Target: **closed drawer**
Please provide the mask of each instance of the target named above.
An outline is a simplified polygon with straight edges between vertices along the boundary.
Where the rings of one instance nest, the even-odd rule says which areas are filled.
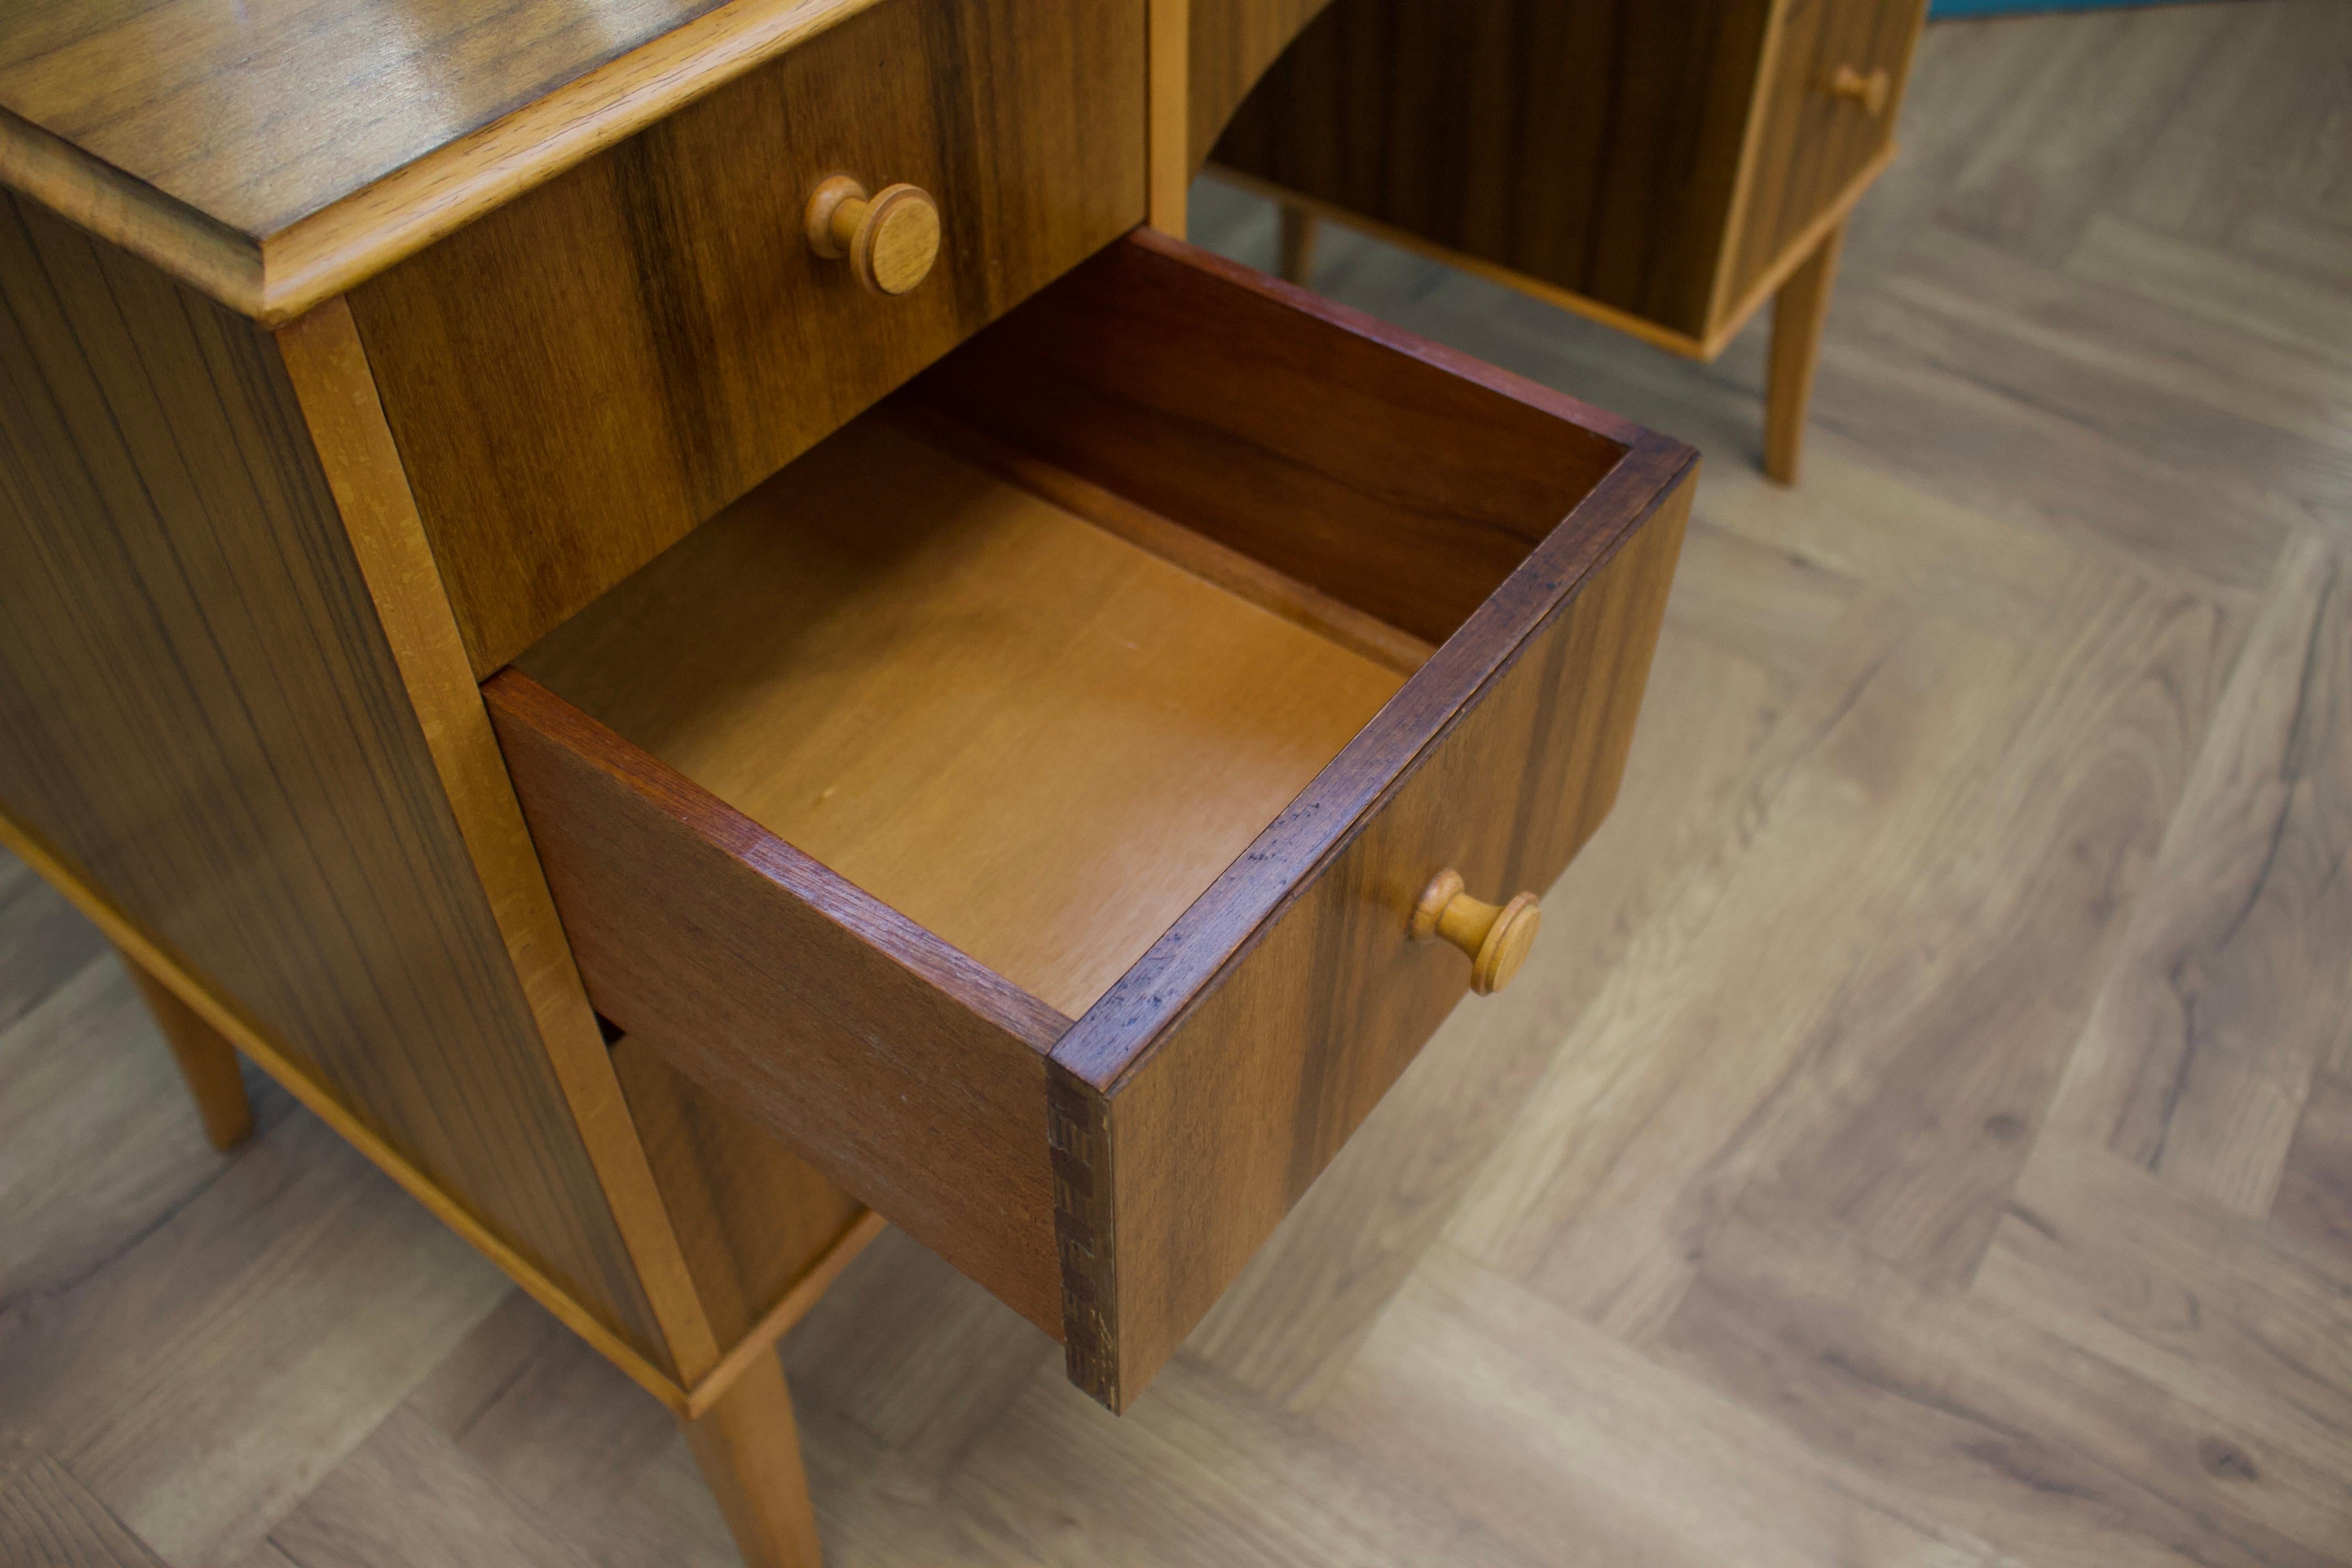
[[[1927,0],[1789,0],[1760,89],[1759,143],[1747,164],[1750,184],[1744,195],[1730,298],[1741,299],[1891,146],[1894,121]]]
[[[882,0],[352,291],[350,302],[477,675],[495,669],[687,531],[1039,287],[1141,220],[1145,205],[1143,0]],[[803,225],[812,192],[833,174],[917,186],[936,200],[942,231],[936,266],[911,293],[882,298],[861,288],[844,261],[814,255]]]
[[[1060,281],[574,618],[484,689],[587,987],[601,1011],[1066,1342],[1072,1377],[1117,1409],[1139,1391],[1472,984],[1472,959],[1408,931],[1424,889],[1449,868],[1486,900],[1548,887],[1610,808],[1637,710],[1696,469],[1690,449],[1172,241],[1139,232]]]

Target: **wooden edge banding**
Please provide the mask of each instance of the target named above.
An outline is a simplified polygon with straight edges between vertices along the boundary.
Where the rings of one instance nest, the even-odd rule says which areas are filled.
[[[0,109],[0,184],[19,191],[79,226],[110,241],[242,314],[254,315],[263,303],[264,262],[260,247],[250,237],[162,193],[5,109]]]
[[[1048,1145],[1052,1166],[1055,1240],[1063,1283],[1064,1346],[1067,1380],[1116,1413],[1122,1409],[1117,1323],[1113,1183],[1108,1109],[1104,1097],[1057,1063],[1048,1063],[1047,1091]]]
[[[1744,234],[1751,202],[1752,175],[1759,152],[1762,125],[1787,29],[1784,23],[1796,0],[1780,0],[1770,8],[1749,89],[1750,95],[1743,122],[1739,152],[1731,189],[1731,204],[1719,236],[1706,316],[1707,342],[1721,346],[1724,296],[1730,285],[1729,272]],[[1703,356],[1712,360],[1713,351]]]
[[[270,1043],[257,1027],[224,1002],[27,827],[0,809],[0,843],[49,882],[149,977],[163,985],[436,1216],[470,1244],[548,1310],[637,1383],[681,1415],[689,1407],[689,1396],[678,1383],[629,1345],[353,1114],[326,1088]]]
[[[681,1413],[690,1419],[701,1417],[727,1391],[758,1354],[771,1347],[802,1320],[850,1262],[887,1226],[886,1219],[869,1208],[860,1214],[730,1352],[693,1388]]]
[[[245,236],[16,116],[0,110],[0,181],[265,326],[280,326],[478,217],[871,5],[877,0],[732,0],[379,177],[373,183],[264,237]]]
[[[1222,183],[1297,209],[1539,300],[1626,333],[1659,348],[1689,358],[1707,357],[1700,340],[1507,267],[1460,251],[1318,198],[1219,163],[1210,163],[1203,172]]]
[[[1147,103],[1148,220],[1151,226],[1178,238],[1186,237],[1191,177],[1190,132],[1191,0],[1148,0],[1147,57],[1148,60]]]
[[[348,306],[340,297],[278,332],[277,342],[387,640],[448,801],[582,1139],[682,1383],[694,1384],[719,1359],[717,1344],[562,931],[429,547]]]

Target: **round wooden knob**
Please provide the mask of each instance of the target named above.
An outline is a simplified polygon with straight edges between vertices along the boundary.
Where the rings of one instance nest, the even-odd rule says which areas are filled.
[[[938,205],[928,194],[909,184],[892,184],[871,195],[858,180],[838,174],[823,182],[809,200],[805,227],[812,250],[825,258],[846,258],[856,278],[870,291],[887,296],[909,292],[928,276],[938,256],[941,232]]]
[[[1467,896],[1460,874],[1447,868],[1432,879],[1417,904],[1411,923],[1412,937],[1420,942],[1441,938],[1472,958],[1472,990],[1480,995],[1491,994],[1509,984],[1523,965],[1539,928],[1541,913],[1537,895],[1523,891],[1502,905],[1489,904]]]
[[[1865,73],[1852,65],[1840,65],[1833,73],[1829,85],[1831,95],[1857,101],[1873,116],[1883,115],[1891,99],[1892,82],[1890,73],[1882,68]]]

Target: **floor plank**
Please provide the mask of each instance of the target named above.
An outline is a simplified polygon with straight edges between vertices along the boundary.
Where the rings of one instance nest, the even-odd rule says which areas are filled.
[[[1380,1325],[1318,1420],[1331,1434],[1367,1451],[1389,1475],[1412,1478],[1540,1561],[1559,1561],[1568,1542],[1585,1561],[1704,1568],[1732,1562],[1759,1568],[1953,1568],[1993,1560],[1979,1542],[1924,1524],[1882,1497],[1864,1475],[1790,1442],[1767,1416],[1650,1359],[1470,1261],[1433,1253]]]
[[[2175,1398],[2224,1419],[2243,1422],[2262,1443],[2294,1452],[2315,1471],[2333,1470],[2352,1441],[2352,1260],[2314,1251],[2151,1176],[2093,1145],[2045,1137],[2014,1194],[1974,1285],[1974,1295],[2145,1378]]]
[[[0,1484],[0,1560],[14,1568],[165,1568],[160,1560],[73,1477],[47,1455],[40,1455]]]
[[[1948,1521],[2032,1563],[2087,1565],[2186,1561],[2217,1565],[2313,1564],[2337,1561],[2352,1529],[2352,1500],[2340,1482],[2253,1438],[2247,1426],[2183,1404],[2126,1368],[2092,1355],[1980,1299],[1927,1291],[1768,1193],[1757,1193],[1711,1243],[1705,1270],[1660,1338],[1661,1358],[1782,1422],[1797,1437],[1898,1489],[1916,1517]]]
[[[590,1568],[589,1560],[550,1538],[538,1522],[505,1496],[450,1440],[420,1416],[402,1410],[392,1415],[313,1489],[298,1510],[271,1531],[271,1545],[301,1568]]]
[[[2075,1056],[2058,1116],[2178,1184],[2252,1216],[2269,1212],[2314,1073],[2352,1037],[2352,964],[2345,963],[2344,932],[2352,930],[2352,554],[2305,535],[2285,555],[2166,841],[2129,941],[2129,956],[2107,983]]]

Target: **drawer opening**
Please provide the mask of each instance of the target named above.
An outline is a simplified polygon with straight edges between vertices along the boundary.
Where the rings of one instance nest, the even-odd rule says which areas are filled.
[[[1138,231],[1057,281],[674,546],[485,682],[484,694],[591,1002],[617,1026],[1063,1342],[1072,1378],[1116,1410],[1133,1399],[1465,993],[1469,961],[1408,934],[1412,907],[1440,868],[1492,890],[1549,888],[1613,802],[1686,516],[1696,455],[1677,443],[1171,240]]]
[[[1071,1018],[1106,991],[1402,685],[1411,639],[1389,633],[1389,662],[1202,577],[947,448],[903,420],[878,414],[857,421],[635,575],[524,656],[521,671],[792,846]]]
[[[1091,268],[1055,288],[730,506],[525,653],[520,671],[823,866],[1071,1019],[1093,1005],[1297,795],[1597,481],[1623,449],[1597,437],[1580,453],[1547,421],[1547,447],[1567,447],[1548,485],[1516,454],[1511,482],[1538,491],[1515,516],[1496,510],[1491,468],[1458,486],[1476,505],[1448,507],[1450,452],[1396,452],[1400,475],[1365,458],[1377,430],[1348,435],[1346,461],[1317,466],[1291,427],[1347,411],[1289,406],[1278,379],[1218,363],[1220,328],[1263,357],[1296,313],[1278,306],[1267,322],[1218,322],[1089,286]],[[1318,342],[1298,395],[1332,401],[1328,343]]]

